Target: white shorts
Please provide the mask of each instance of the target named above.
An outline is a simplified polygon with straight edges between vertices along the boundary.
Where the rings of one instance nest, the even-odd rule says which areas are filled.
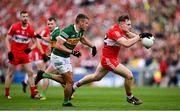
[[[58,70],[60,74],[63,74],[69,71],[72,72],[72,67],[70,59],[70,57],[66,58],[60,56],[54,55],[56,54],[51,53],[51,57],[50,62],[53,67],[57,70]]]

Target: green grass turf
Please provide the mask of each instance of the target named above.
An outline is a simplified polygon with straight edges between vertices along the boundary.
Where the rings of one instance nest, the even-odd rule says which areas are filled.
[[[71,110],[75,111],[80,110],[91,110],[95,111],[104,110],[164,110],[180,110],[180,89],[178,88],[163,88],[151,87],[133,88],[133,91],[134,95],[142,99],[144,102],[142,105],[136,106],[127,103],[126,100],[125,92],[124,88],[102,88],[82,87],[75,92],[75,99],[71,101],[77,107],[69,108],[64,108],[62,107],[63,97],[63,90],[60,86],[58,87],[49,87],[48,91],[47,92],[47,100],[42,101],[30,99],[29,94],[24,94],[21,89],[21,85],[12,85],[11,90],[11,94],[13,98],[12,100],[8,100],[4,98],[4,86],[0,84],[0,110],[9,110],[7,111],[14,110]]]

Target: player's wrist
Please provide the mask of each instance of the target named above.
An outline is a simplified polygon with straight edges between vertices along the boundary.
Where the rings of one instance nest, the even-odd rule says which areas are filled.
[[[75,52],[74,50],[73,50],[69,53],[73,55]]]
[[[97,53],[97,51],[96,46],[93,46],[92,49],[92,56],[94,57]]]
[[[8,51],[8,54],[12,54],[12,52],[10,51]]]
[[[36,34],[35,37],[39,39],[43,38],[38,34]]]
[[[14,56],[12,52],[10,52],[12,51],[8,52],[8,57],[9,61],[12,61],[14,58]]]
[[[23,51],[27,54],[28,54],[33,50],[30,48],[28,48]]]
[[[81,55],[82,54],[78,51],[76,51],[72,50],[71,54],[74,56],[78,57],[78,59]]]
[[[50,60],[50,56],[49,58],[46,54],[43,54],[42,57],[44,62],[48,62],[46,61]]]
[[[92,48],[96,48],[96,46],[94,45],[92,46],[90,47]]]

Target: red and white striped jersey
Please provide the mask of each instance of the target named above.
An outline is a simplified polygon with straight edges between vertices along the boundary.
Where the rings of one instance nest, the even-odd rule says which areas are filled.
[[[41,45],[44,52],[46,52],[48,47],[50,44],[50,31],[48,26],[47,26],[41,30],[40,33],[39,33],[42,38],[40,42]],[[37,48],[33,49],[38,51],[38,49]],[[44,39],[47,38],[49,39]]]
[[[104,45],[102,49],[102,56],[109,58],[117,58],[120,50],[120,46],[117,42],[119,38],[120,39],[122,37],[126,37],[125,33],[121,30],[118,24],[115,24],[114,26],[109,29],[104,39]]]
[[[41,30],[39,34],[41,35],[39,36],[42,36],[44,38],[48,38],[48,41],[47,39],[43,39],[41,40],[41,44],[47,46],[49,45],[50,37],[50,30],[48,26],[47,26]]]
[[[16,22],[18,23],[13,24],[10,29],[9,28],[8,35],[10,35],[12,38],[12,40],[10,44],[11,44],[11,51],[20,52],[24,51],[27,47],[28,49],[28,46],[31,41],[31,39],[35,37],[35,32],[31,25],[30,26],[29,22],[27,28],[23,28],[21,22]]]

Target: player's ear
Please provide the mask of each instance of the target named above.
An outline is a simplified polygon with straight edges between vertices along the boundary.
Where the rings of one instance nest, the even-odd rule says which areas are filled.
[[[119,26],[122,28],[123,27],[123,23],[121,22],[119,22]]]

